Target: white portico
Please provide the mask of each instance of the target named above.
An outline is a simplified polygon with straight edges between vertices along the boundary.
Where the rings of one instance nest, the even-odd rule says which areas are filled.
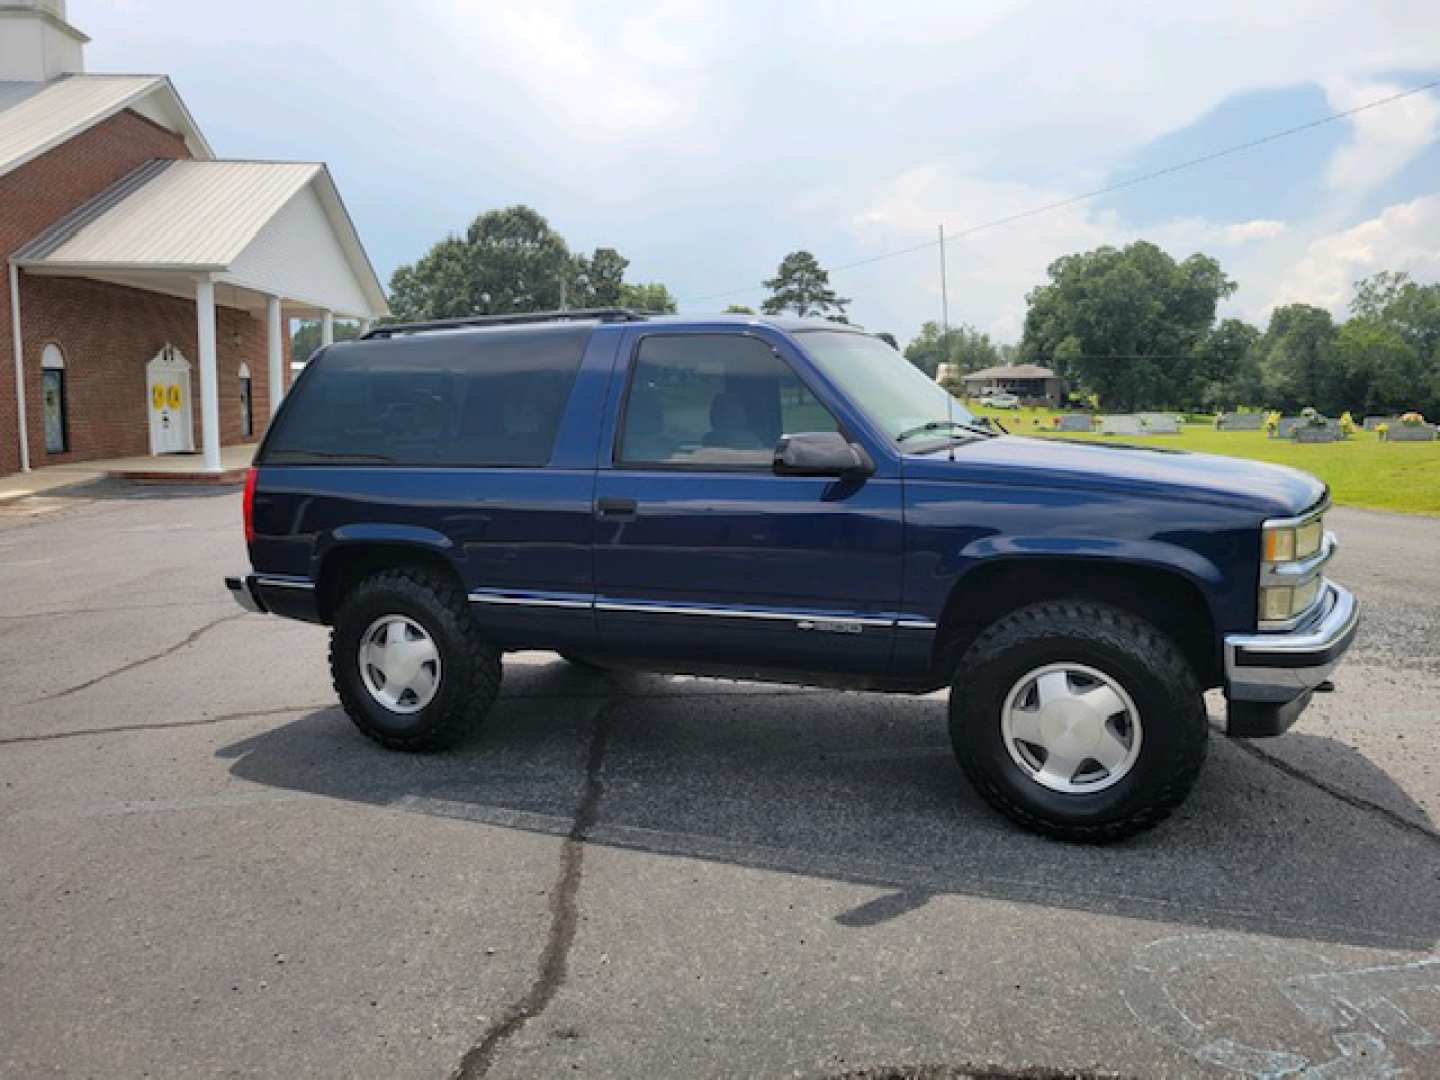
[[[277,408],[285,385],[285,334],[289,317],[319,319],[324,342],[332,340],[335,317],[366,321],[389,313],[383,292],[327,169],[321,164],[236,161],[158,160],[148,163],[61,220],[11,256],[11,275],[83,278],[194,301],[203,470],[221,471],[216,305],[244,310],[264,319],[270,410]]]

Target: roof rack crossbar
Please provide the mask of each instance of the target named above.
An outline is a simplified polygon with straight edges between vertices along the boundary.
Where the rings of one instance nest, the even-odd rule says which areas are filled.
[[[609,307],[478,316],[380,325],[363,335],[362,340],[390,338],[399,335],[431,332],[476,327],[514,325],[551,322],[582,321],[621,322],[642,321],[648,318],[647,313],[628,308]]]

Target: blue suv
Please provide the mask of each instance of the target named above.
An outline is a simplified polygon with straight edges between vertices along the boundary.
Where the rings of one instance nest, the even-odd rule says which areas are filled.
[[[1336,542],[1324,528],[1325,486],[1299,471],[1223,457],[1006,435],[983,424],[879,338],[833,322],[745,317],[658,317],[608,310],[386,326],[315,355],[278,412],[246,482],[244,520],[253,572],[226,581],[244,608],[332,626],[331,667],[340,702],[364,734],[396,750],[439,750],[472,735],[496,700],[505,651],[549,648],[578,663],[904,693],[950,689],[949,727],[958,762],[990,803],[1022,825],[1059,838],[1109,841],[1157,824],[1185,798],[1203,764],[1209,731],[1202,692],[1223,687],[1230,736],[1277,735],[1289,727],[1350,646],[1360,617],[1354,596],[1322,575]]]

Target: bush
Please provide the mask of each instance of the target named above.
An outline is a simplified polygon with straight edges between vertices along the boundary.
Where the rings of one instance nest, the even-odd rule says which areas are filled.
[[[1406,426],[1413,427],[1422,425],[1425,421],[1423,415],[1417,411],[1411,411],[1404,414],[1399,418],[1401,423]]]

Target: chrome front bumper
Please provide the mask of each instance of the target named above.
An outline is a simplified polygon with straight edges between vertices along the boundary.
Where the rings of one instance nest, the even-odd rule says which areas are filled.
[[[1316,688],[1328,680],[1353,642],[1359,626],[1361,608],[1351,592],[1326,579],[1322,599],[1315,614],[1302,625],[1287,632],[1251,633],[1226,635],[1224,649],[1226,695],[1229,701],[1229,734],[1246,736],[1279,734],[1294,722]]]
[[[1291,700],[1327,680],[1354,639],[1360,619],[1359,603],[1347,589],[1327,580],[1323,599],[1315,616],[1304,625],[1285,633],[1232,634],[1225,638],[1225,669],[1229,696],[1233,700],[1280,702]]]

